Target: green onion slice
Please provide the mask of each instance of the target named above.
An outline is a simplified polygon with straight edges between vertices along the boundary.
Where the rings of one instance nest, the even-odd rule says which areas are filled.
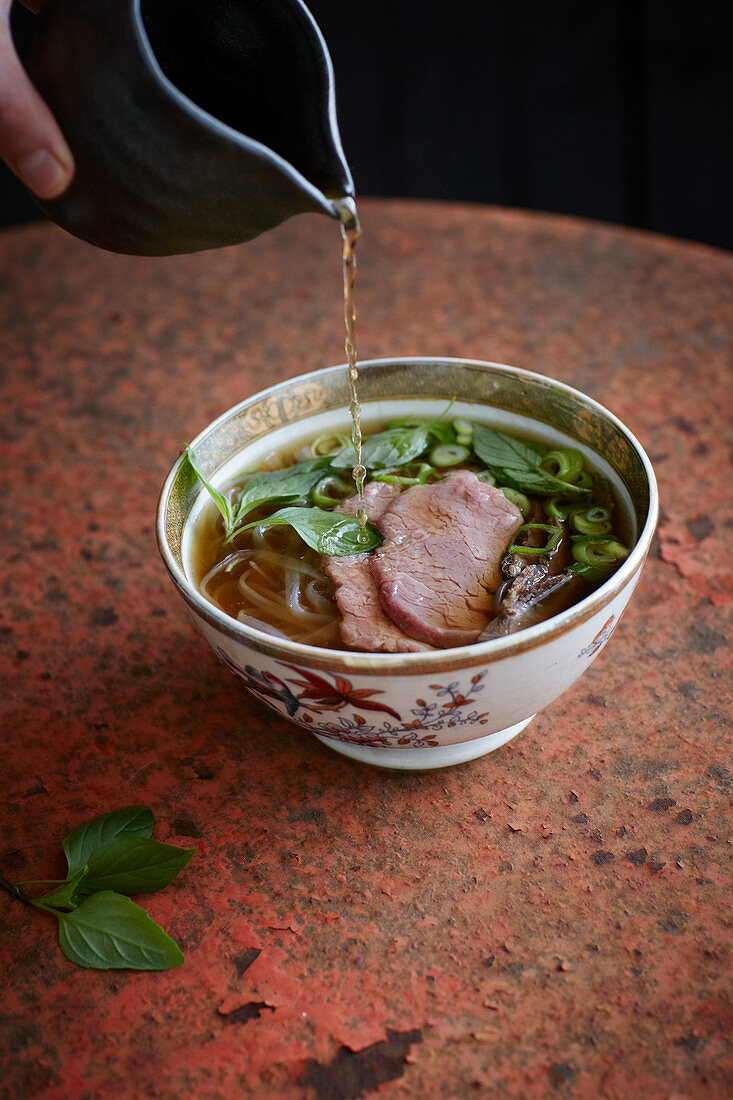
[[[627,557],[630,551],[627,547],[614,537],[600,537],[592,536],[574,536],[572,542],[572,554],[575,561],[580,564],[590,566],[607,574],[613,570],[616,565]]]
[[[546,452],[540,463],[540,468],[563,481],[573,484],[578,483],[584,468],[584,455],[579,451],[572,448],[565,448]]]
[[[501,487],[501,491],[508,500],[514,504],[521,512],[524,519],[530,514],[531,508],[531,504],[527,496],[519,491],[509,487]]]
[[[522,524],[516,533],[515,540],[508,549],[509,553],[518,554],[541,555],[550,552],[556,548],[562,536],[562,528],[554,524],[534,523]],[[545,547],[529,547],[517,543],[516,539],[524,533],[532,530],[541,530],[547,532],[549,537]]]
[[[472,443],[473,435],[473,426],[470,421],[462,418],[457,418],[452,422],[452,426],[455,432],[456,438],[456,442],[458,445],[470,447]]]
[[[576,531],[582,535],[604,536],[611,531],[611,519],[609,509],[599,506],[595,506],[584,510],[575,511],[570,518],[571,524]]]
[[[424,484],[431,475],[435,472],[433,467],[429,464],[425,463],[421,463],[418,468],[415,476],[401,475],[391,472],[392,468],[374,475],[371,480],[384,482],[390,484],[396,484],[408,487],[420,484]]]
[[[441,444],[433,449],[430,453],[429,457],[432,464],[438,467],[451,467],[467,460],[470,454],[469,449],[465,446],[454,444]]]
[[[602,571],[593,566],[579,563],[575,563],[567,568],[566,572],[573,575],[580,576],[592,584],[599,584],[607,579],[609,575],[607,571]]]
[[[316,456],[321,456],[334,455],[341,452],[350,444],[351,440],[349,435],[345,433],[341,433],[328,431],[321,434],[315,439],[311,445],[312,453]]]
[[[481,471],[476,474],[478,480],[489,485],[496,485],[496,478],[490,470],[486,469]]]
[[[354,491],[353,485],[349,485],[342,479],[333,474],[328,474],[317,483],[311,491],[310,498],[313,503],[321,507],[334,506],[353,495]]]
[[[543,502],[544,511],[548,518],[558,520],[562,522],[566,521],[577,505],[570,503],[558,503],[557,498],[551,498]]]

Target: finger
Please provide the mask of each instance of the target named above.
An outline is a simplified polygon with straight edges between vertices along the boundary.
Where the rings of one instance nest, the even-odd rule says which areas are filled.
[[[73,157],[53,115],[30,81],[17,56],[11,36],[8,17],[9,0],[0,0],[0,100],[0,156],[17,176],[41,199],[51,199],[60,195],[71,181],[74,169]]]

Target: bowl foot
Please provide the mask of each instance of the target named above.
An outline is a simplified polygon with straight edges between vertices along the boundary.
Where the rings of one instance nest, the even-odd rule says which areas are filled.
[[[456,744],[431,748],[381,748],[342,742],[318,734],[314,734],[319,741],[333,750],[359,762],[394,770],[426,770],[452,766],[483,756],[497,749],[512,739],[526,727],[535,715],[487,736]]]

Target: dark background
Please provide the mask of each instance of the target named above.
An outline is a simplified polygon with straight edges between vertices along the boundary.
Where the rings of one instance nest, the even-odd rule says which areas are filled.
[[[731,18],[728,5],[709,2],[679,3],[654,0],[559,0],[553,3],[490,0],[311,0],[309,5],[329,44],[335,68],[341,135],[359,194],[471,201],[567,213],[640,227],[729,248],[733,246],[731,143]],[[9,171],[0,164],[0,225],[38,217],[34,204]],[[31,16],[23,8],[14,13],[16,33],[21,35]]]

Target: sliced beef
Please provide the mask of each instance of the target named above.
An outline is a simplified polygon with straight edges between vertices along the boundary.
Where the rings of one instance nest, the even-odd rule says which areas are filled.
[[[386,508],[377,524],[386,540],[371,556],[371,569],[381,605],[391,619],[407,636],[435,646],[446,647],[475,643],[494,611],[494,593],[502,580],[500,565],[511,538],[523,522],[520,511],[501,491],[480,481],[473,472],[462,470],[451,473],[437,483],[411,487]]]
[[[432,647],[405,635],[385,613],[381,606],[375,584],[371,574],[368,554],[326,558],[323,562],[324,571],[336,585],[336,601],[342,616],[341,635],[345,644],[354,649],[372,652],[418,652],[428,650]]]
[[[376,525],[386,509],[401,493],[400,485],[376,481],[372,481],[364,487],[363,502],[357,494],[340,503],[335,509],[336,512],[357,515],[360,507],[364,507],[368,521]]]
[[[382,609],[369,565],[370,554],[357,554],[348,556],[324,558],[322,564],[324,571],[336,585],[336,600],[342,616],[341,635],[346,645],[358,650],[377,652],[415,652],[427,650],[431,647],[406,636],[391,620]],[[401,493],[399,485],[371,481],[365,488],[362,504],[357,494],[337,506],[337,511],[355,515],[362,505],[370,522],[376,523],[386,509]]]

